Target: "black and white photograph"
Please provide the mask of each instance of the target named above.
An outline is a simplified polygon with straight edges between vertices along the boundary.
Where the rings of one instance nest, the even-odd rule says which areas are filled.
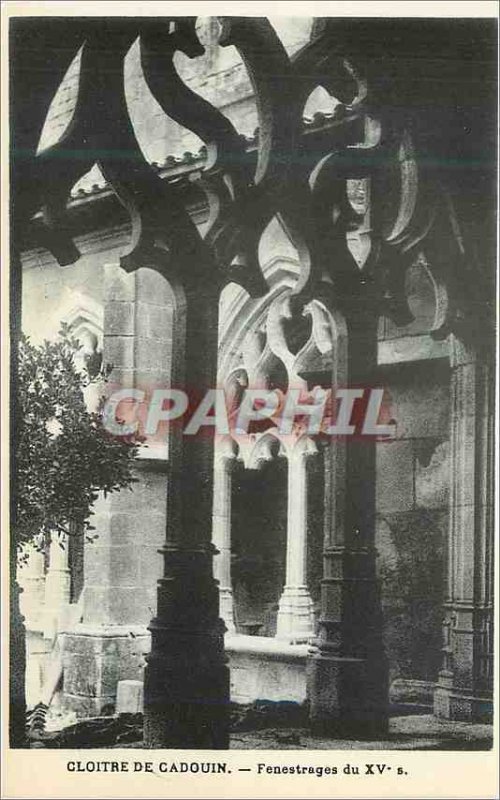
[[[49,3],[11,2],[2,21],[6,79],[2,118],[8,139],[2,176],[7,185],[3,297],[3,550],[6,629],[4,748],[10,757],[62,766],[43,770],[44,797],[112,797],[169,797],[167,778],[186,781],[178,797],[359,797],[397,797],[416,796],[406,757],[459,752],[463,771],[472,756],[485,758],[479,794],[451,794],[442,775],[429,797],[493,797],[496,650],[494,629],[497,322],[497,19],[493,4],[471,3],[385,3],[312,3],[213,3]],[[18,788],[12,773],[4,797],[36,797],[35,786]],[[127,771],[145,782],[142,796],[117,783]],[[232,794],[231,781],[246,778],[257,795]],[[62,794],[54,772],[72,783],[74,795]],[[427,6],[415,16],[405,6]],[[283,773],[295,788],[280,787]]]

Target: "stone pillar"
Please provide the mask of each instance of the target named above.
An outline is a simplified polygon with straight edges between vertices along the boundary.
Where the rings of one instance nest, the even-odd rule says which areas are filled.
[[[493,514],[494,369],[492,365],[475,359],[474,354],[451,336],[451,475],[446,584],[443,630],[443,661],[434,698],[434,711],[437,716],[458,720],[488,720],[492,714],[493,668]]]
[[[325,527],[321,592],[321,610],[318,625],[318,636],[310,655],[308,665],[308,694],[312,732],[329,736],[370,738],[385,732],[388,722],[388,687],[387,664],[382,641],[382,621],[379,592],[376,579],[374,537],[375,529],[375,442],[369,437],[332,438],[325,444]],[[377,328],[376,305],[370,295],[363,297],[360,290],[359,296],[353,296],[346,323],[348,344],[338,342],[335,357],[336,371],[332,381],[339,386],[375,386],[377,346]]]
[[[65,617],[70,600],[70,583],[71,579],[69,565],[69,544],[67,534],[52,532],[50,537],[49,560],[45,584],[45,638],[53,638],[57,634],[60,623]]]
[[[144,745],[149,748],[228,749],[229,672],[224,655],[224,625],[219,616],[219,592],[213,573],[213,555],[212,532],[214,444],[212,435],[204,431],[195,435],[184,436],[178,425],[171,432],[169,443],[169,505],[165,546],[161,549],[164,559],[164,573],[158,584],[156,617],[150,622],[152,645],[145,672],[144,703]],[[176,338],[172,350],[176,358],[172,376],[172,384],[186,387],[200,397],[215,386],[217,369],[219,289],[204,258],[206,254],[200,253],[203,271],[198,267],[191,276],[187,265],[183,274],[183,287],[178,287],[174,330]]]
[[[219,584],[219,605],[220,615],[226,626],[226,633],[235,634],[232,582],[231,577],[231,513],[232,471],[234,464],[234,455],[216,451],[214,462],[214,488],[212,541],[218,553],[214,559],[214,576]]]
[[[276,638],[285,639],[292,643],[307,642],[314,634],[314,624],[313,603],[306,584],[308,510],[307,505],[307,458],[317,451],[311,441],[308,447],[295,446],[288,459],[288,494],[286,577],[285,586],[279,602]]]

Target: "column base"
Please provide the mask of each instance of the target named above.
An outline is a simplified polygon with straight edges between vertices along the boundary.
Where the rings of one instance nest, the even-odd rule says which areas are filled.
[[[442,675],[434,692],[433,706],[435,717],[456,721],[461,721],[481,723],[491,723],[493,719],[493,697],[474,695],[472,691],[465,688],[453,687],[451,678],[446,675]]]
[[[75,712],[78,717],[84,718],[114,711],[118,681],[130,679],[142,680],[144,668],[144,657],[150,646],[150,637],[146,629],[138,626],[100,625],[91,626],[82,624],[64,635],[63,662],[63,690],[60,703],[64,708]]]
[[[156,619],[149,625],[153,635],[152,652],[148,655],[144,683],[144,744],[145,748],[200,749],[229,749],[229,672],[224,655],[223,632],[219,630],[212,633],[201,631],[176,632],[170,627],[163,627]]]
[[[234,621],[233,598],[232,588],[219,588],[219,612],[220,616],[224,622],[226,629],[226,634],[230,635],[234,635],[236,632]]]
[[[314,608],[312,600],[306,587],[285,587],[279,602],[277,622],[276,638],[288,641],[290,643],[303,643],[309,641],[314,635]]]
[[[388,732],[388,694],[386,665],[383,657],[380,661],[315,653],[309,657],[307,666],[308,694],[311,732],[315,735],[343,738],[372,739]]]

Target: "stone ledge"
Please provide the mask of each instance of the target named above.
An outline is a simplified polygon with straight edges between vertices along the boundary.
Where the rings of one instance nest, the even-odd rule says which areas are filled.
[[[79,625],[59,631],[60,634],[79,636],[83,636],[103,638],[129,638],[132,634],[132,637],[149,637],[150,635],[146,627],[134,625],[88,625],[81,623]]]
[[[441,341],[434,340],[429,334],[417,334],[419,335],[394,337],[390,339],[379,341],[378,346],[378,365],[383,366],[416,361],[420,361],[432,359],[450,359],[449,343],[445,340]]]
[[[291,661],[303,661],[309,653],[310,647],[308,644],[290,644],[285,641],[276,638],[257,636],[250,636],[242,634],[234,634],[225,636],[225,649],[227,653],[241,653],[251,655],[263,655],[267,656],[271,659],[277,659]]]

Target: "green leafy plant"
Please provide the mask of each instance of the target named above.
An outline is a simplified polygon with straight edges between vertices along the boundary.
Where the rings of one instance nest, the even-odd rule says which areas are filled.
[[[134,481],[132,466],[140,441],[133,437],[115,437],[104,428],[102,416],[103,397],[96,411],[88,411],[83,391],[96,377],[91,370],[79,368],[76,358],[81,346],[64,324],[56,341],[35,345],[25,336],[21,337],[18,358],[18,403],[15,424],[17,429],[16,488],[15,496],[14,531],[16,542],[22,552],[24,542],[43,543],[45,537],[53,532],[70,533],[75,530],[83,531],[88,538],[93,538],[92,507],[100,492],[106,494],[131,485]],[[96,378],[102,381],[107,377],[102,370]]]

